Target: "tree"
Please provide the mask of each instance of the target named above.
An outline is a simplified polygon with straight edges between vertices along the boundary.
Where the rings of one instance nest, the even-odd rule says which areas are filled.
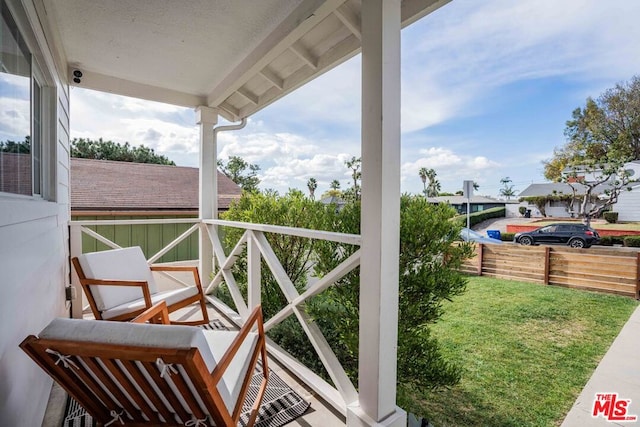
[[[436,171],[433,169],[427,169],[423,167],[419,170],[419,175],[423,182],[424,187],[423,192],[425,197],[437,197],[441,189],[441,185],[436,178]]]
[[[346,161],[345,164],[352,171],[351,175],[353,180],[353,186],[345,191],[345,196],[346,196],[355,200],[360,200],[360,187],[359,182],[361,178],[361,157],[356,158],[354,155],[351,159]]]
[[[422,181],[423,185],[423,193],[426,197],[427,191],[426,184],[428,175],[428,171],[427,168],[423,167],[419,170],[418,174]]]
[[[460,378],[460,368],[446,360],[437,341],[430,331],[430,325],[438,321],[443,313],[443,302],[465,291],[466,279],[458,270],[462,261],[471,254],[469,244],[457,245],[456,241],[461,225],[449,220],[456,214],[451,207],[444,204],[432,205],[424,197],[403,195],[401,199],[398,352],[398,405],[417,413],[420,404],[413,399],[415,389],[434,389],[454,385]],[[359,319],[358,314],[360,285],[358,272],[352,272],[321,294],[308,305],[309,310],[332,346],[346,372],[354,379],[357,375]],[[315,270],[320,277],[327,273],[359,248],[332,242],[321,241],[316,248],[317,260]],[[360,234],[360,203],[347,203],[341,211],[330,213],[335,217],[329,222],[334,224],[333,231]]]
[[[514,186],[510,185],[512,181],[509,177],[505,177],[500,180],[500,182],[503,186],[504,187],[500,189],[499,194],[502,196],[507,198],[509,201],[511,197],[516,195],[516,192],[514,190]]]
[[[261,169],[258,165],[250,164],[240,157],[238,156],[231,156],[226,163],[219,159],[217,165],[220,169],[220,171],[228,177],[245,191],[250,192],[254,192],[258,191],[258,187],[260,180],[256,173]]]
[[[576,108],[572,114],[572,118],[566,122],[565,135],[568,141],[564,146],[555,149],[552,158],[544,162],[544,172],[547,179],[558,182],[562,180],[563,176],[562,172],[567,168],[587,162],[596,163],[628,161],[640,159],[640,76],[635,76],[628,82],[618,84],[613,88],[608,89],[595,100],[591,97],[587,98],[585,106]]]
[[[460,368],[446,360],[437,341],[430,333],[430,326],[443,315],[443,302],[463,292],[466,285],[466,279],[459,271],[462,261],[471,255],[471,245],[456,243],[461,225],[450,220],[456,212],[448,205],[431,206],[424,197],[403,195],[401,201],[398,363],[399,404],[416,413],[419,409],[418,403],[412,400],[412,389],[434,389],[455,384],[460,378]],[[275,192],[246,194],[223,215],[224,219],[245,221],[359,234],[361,213],[359,201],[348,201],[340,211],[313,201],[297,190],[281,197]],[[357,378],[358,363],[359,275],[357,269],[331,287],[299,306],[319,327],[351,379]],[[322,277],[358,250],[357,246],[321,240],[269,233],[266,237],[287,274],[300,293],[306,288],[309,267],[314,269],[316,276]],[[292,317],[268,332],[271,338],[318,374],[328,379],[320,361],[301,328]],[[262,305],[266,320],[288,304],[277,282],[263,260],[261,269]],[[233,272],[241,291],[246,295],[246,251],[239,258]],[[225,229],[225,246],[232,248],[243,233],[240,229]],[[217,289],[217,296],[230,303],[230,297],[224,286]]]
[[[20,141],[18,142],[11,140],[4,141],[0,141],[0,152],[8,153],[21,154],[30,154],[31,150],[30,143],[30,135],[26,135],[24,141]]]
[[[317,188],[317,181],[315,178],[311,177],[308,181],[307,184],[308,189],[309,189],[310,197],[313,201],[315,198],[315,191]]]
[[[340,185],[341,185],[339,181],[334,179],[330,184],[328,190],[324,192],[321,196],[322,199],[329,198],[341,198],[344,196],[342,191],[340,189]]]
[[[94,140],[87,138],[74,138],[71,142],[71,157],[129,162],[140,163],[147,163],[169,165],[175,165],[175,163],[164,156],[156,154],[153,149],[143,145],[137,146],[131,146],[128,141],[122,144],[100,138],[98,140]]]
[[[628,185],[636,181],[631,179],[631,172],[625,169],[625,162],[619,161],[610,161],[606,163],[590,163],[580,170],[575,167],[563,180],[572,188],[572,197],[568,207],[572,217],[576,215],[584,219],[587,225],[590,225],[591,219],[598,216],[610,206],[617,203],[619,195],[623,190],[632,190]],[[599,198],[596,192],[601,185],[604,189]],[[578,212],[574,211],[575,206],[578,206]]]

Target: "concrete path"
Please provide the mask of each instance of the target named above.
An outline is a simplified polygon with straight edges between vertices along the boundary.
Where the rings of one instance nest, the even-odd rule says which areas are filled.
[[[562,427],[630,426],[640,426],[640,307],[638,307],[623,328],[603,358],[574,404],[564,421]],[[626,412],[626,416],[637,416],[635,421],[607,420],[604,415],[599,415],[596,419],[592,416],[596,394],[612,394],[617,392],[617,401],[631,399]]]

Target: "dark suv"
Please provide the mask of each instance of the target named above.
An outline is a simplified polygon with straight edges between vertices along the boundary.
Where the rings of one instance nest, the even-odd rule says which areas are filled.
[[[583,224],[569,223],[558,223],[548,225],[529,232],[516,233],[514,237],[514,242],[524,245],[531,245],[543,243],[548,244],[565,244],[575,248],[587,248],[599,241],[599,235],[595,230]]]

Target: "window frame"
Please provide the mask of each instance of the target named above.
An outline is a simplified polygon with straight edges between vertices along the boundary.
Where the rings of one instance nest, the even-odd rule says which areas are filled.
[[[13,0],[0,0],[0,6],[5,7],[12,19],[29,52],[31,64],[30,87],[30,132],[32,144],[30,155],[32,180],[30,195],[6,192],[0,192],[0,199],[22,199],[39,200],[56,202],[56,176],[55,172],[57,137],[55,125],[56,121],[56,112],[57,94],[55,80],[45,63],[43,53],[39,46],[35,33],[29,24],[29,20],[22,4]],[[39,167],[37,172],[34,163],[34,135],[38,134]],[[34,97],[34,87],[37,83],[39,90],[39,101],[37,106]],[[39,125],[36,130],[35,115],[39,115]]]

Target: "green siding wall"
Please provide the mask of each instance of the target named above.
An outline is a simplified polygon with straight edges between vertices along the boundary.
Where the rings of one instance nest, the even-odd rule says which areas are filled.
[[[176,238],[190,228],[194,224],[146,224],[144,225],[111,225],[91,226],[87,227],[123,247],[140,246],[147,258],[151,257]],[[199,259],[198,246],[199,248],[198,232],[194,231],[191,235],[159,259],[158,262],[169,262]],[[75,216],[71,219],[80,221],[109,220],[163,219],[190,218],[187,216],[117,216]],[[82,238],[82,253],[100,251],[110,249],[108,246],[83,233]]]

